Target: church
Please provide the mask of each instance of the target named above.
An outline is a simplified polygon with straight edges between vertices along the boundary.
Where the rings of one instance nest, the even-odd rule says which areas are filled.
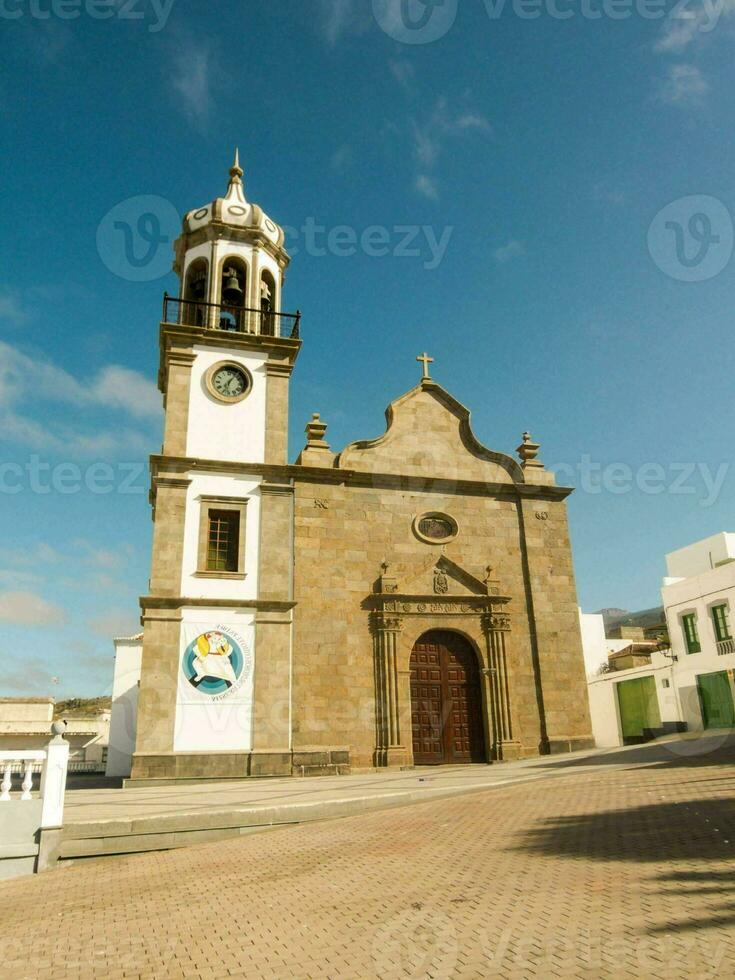
[[[516,457],[484,447],[473,434],[469,411],[431,377],[431,357],[418,356],[417,385],[387,406],[385,433],[334,452],[327,439],[327,426],[316,413],[306,426],[306,442],[294,464],[288,461],[289,386],[302,344],[300,314],[282,312],[282,285],[289,261],[282,228],[246,197],[237,154],[224,196],[186,214],[173,263],[181,284],[178,297],[164,296],[158,383],[164,399],[165,423],[162,452],[151,457],[151,497],[154,525],[149,593],[141,598],[142,652],[131,782],[339,773],[376,768],[486,763],[591,747],[592,740],[565,500],[569,494],[539,460],[539,445],[525,432]]]

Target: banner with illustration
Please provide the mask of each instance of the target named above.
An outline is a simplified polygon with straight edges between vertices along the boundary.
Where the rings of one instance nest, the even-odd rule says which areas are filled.
[[[176,751],[193,750],[249,750],[251,743],[252,702],[253,694],[253,655],[254,627],[251,614],[240,614],[241,623],[224,623],[186,619],[182,623],[177,708],[177,717],[174,747]]]

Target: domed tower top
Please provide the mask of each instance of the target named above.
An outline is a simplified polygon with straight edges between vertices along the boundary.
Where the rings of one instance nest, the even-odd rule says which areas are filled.
[[[282,249],[285,236],[282,228],[273,221],[258,205],[248,202],[245,196],[243,181],[243,172],[239,162],[239,151],[236,147],[233,165],[229,172],[229,183],[225,195],[204,206],[189,211],[185,216],[183,223],[184,236],[194,233],[211,225],[224,226],[228,228],[246,230],[253,234],[259,234],[278,248]]]
[[[174,270],[181,280],[180,298],[195,309],[200,324],[251,333],[281,334],[280,312],[283,281],[290,258],[284,247],[285,231],[257,205],[247,200],[243,183],[243,173],[236,148],[225,195],[199,208],[189,211],[183,219],[182,232],[175,244]]]

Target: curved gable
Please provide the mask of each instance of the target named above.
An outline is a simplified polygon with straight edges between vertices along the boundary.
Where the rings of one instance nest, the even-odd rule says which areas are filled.
[[[512,457],[489,450],[478,441],[472,432],[469,411],[435,382],[426,380],[391,404],[386,411],[387,431],[375,440],[356,442],[346,447],[334,462],[337,467],[360,471],[432,478],[480,481],[491,483],[524,483],[523,471]]]

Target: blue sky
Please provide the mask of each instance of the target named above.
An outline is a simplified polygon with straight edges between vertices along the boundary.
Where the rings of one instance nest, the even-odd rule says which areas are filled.
[[[292,458],[303,444],[303,426],[314,410],[323,414],[332,448],[382,433],[384,406],[416,382],[423,349],[435,356],[434,377],[472,410],[476,435],[495,450],[514,451],[525,428],[542,444],[541,458],[577,487],[569,507],[580,602],[587,611],[608,605],[637,609],[657,603],[665,552],[722,529],[733,530],[732,319],[735,302],[735,264],[730,259],[735,202],[734,103],[735,4],[689,3],[678,17],[653,18],[642,0],[526,5],[447,0],[437,9],[409,0],[408,15],[438,34],[432,41],[401,25],[395,0],[220,1],[200,6],[175,0],[166,16],[148,0],[67,1],[4,0],[0,11],[5,57],[0,79],[0,128],[5,164],[0,194],[3,222],[0,298],[0,445],[3,487],[0,550],[0,694],[92,695],[110,690],[113,635],[137,629],[137,597],[147,589],[151,525],[144,460],[161,445],[161,416],[155,384],[161,294],[176,291],[163,244],[140,274],[132,272],[108,212],[134,217],[137,197],[153,196],[163,238],[174,216],[223,194],[233,146],[239,143],[248,197],[294,230],[284,307],[302,309],[304,346],[292,386]],[[344,245],[377,225],[382,249]],[[309,223],[328,230],[310,246],[302,229]]]

